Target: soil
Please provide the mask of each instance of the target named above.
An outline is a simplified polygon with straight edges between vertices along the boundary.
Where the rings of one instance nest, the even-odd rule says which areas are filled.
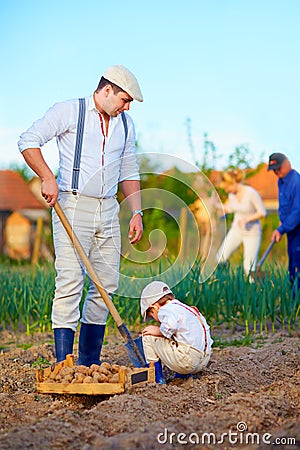
[[[269,449],[271,442],[277,444],[276,448],[293,449],[300,448],[299,389],[299,335],[280,333],[260,335],[248,346],[215,347],[208,367],[194,378],[183,380],[174,380],[171,372],[164,368],[167,385],[149,384],[134,388],[125,393],[112,396],[102,396],[39,394],[36,389],[35,374],[36,368],[32,366],[39,357],[55,362],[52,333],[30,335],[1,331],[0,336],[1,341],[0,366],[0,449],[71,449],[75,450],[110,449],[230,449],[234,448]],[[120,337],[113,335],[108,337],[102,351],[102,361],[131,365]],[[225,338],[236,338],[235,333]],[[74,353],[76,360],[77,350],[75,345]]]

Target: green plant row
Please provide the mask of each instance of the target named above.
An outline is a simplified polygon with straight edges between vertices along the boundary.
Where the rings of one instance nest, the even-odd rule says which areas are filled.
[[[242,268],[218,267],[213,275],[207,282],[199,284],[197,280],[198,276],[198,270],[194,270],[180,284],[176,293],[188,303],[196,305],[205,317],[209,318],[210,322],[217,325],[225,324],[229,329],[236,325],[244,326],[246,336],[251,332],[274,331],[279,326],[289,332],[298,325],[298,321],[300,309],[300,292],[296,289],[293,294],[287,272],[280,266],[273,265],[269,266],[264,279],[256,279],[246,280]]]
[[[300,294],[296,290],[293,295],[286,271],[280,266],[275,265],[269,266],[265,279],[251,282],[245,278],[242,269],[228,266],[218,267],[211,277],[202,284],[201,279],[201,264],[199,260],[184,276],[183,267],[168,271],[168,276],[164,277],[164,268],[161,263],[155,268],[144,265],[136,265],[132,267],[125,264],[121,267],[120,292],[126,292],[126,295],[114,295],[113,301],[123,320],[128,326],[138,329],[141,323],[141,318],[139,308],[139,295],[143,286],[151,279],[161,279],[172,286],[175,296],[189,304],[197,306],[204,315],[211,326],[222,325],[231,328],[238,326],[244,327],[246,336],[251,332],[272,331],[279,327],[289,332],[298,325],[300,306]],[[55,272],[52,265],[39,266],[33,269],[25,266],[14,267],[3,264],[0,268],[1,283],[0,306],[0,325],[2,329],[24,330],[28,333],[35,331],[49,331],[51,327],[51,308],[55,283]],[[113,318],[109,316],[108,325],[114,327]],[[85,286],[83,298],[85,297],[88,287],[88,281]]]

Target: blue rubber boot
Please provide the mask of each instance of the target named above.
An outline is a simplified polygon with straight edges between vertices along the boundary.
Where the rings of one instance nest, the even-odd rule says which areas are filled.
[[[155,379],[156,383],[161,384],[166,384],[165,380],[163,376],[162,367],[161,361],[159,360],[155,362],[154,361],[155,373]]]
[[[174,379],[181,379],[185,380],[193,376],[192,375],[191,373],[185,374],[181,374],[177,372],[175,372],[174,377]]]
[[[74,335],[74,331],[68,328],[56,328],[55,330],[54,328],[55,350],[57,362],[59,362],[65,360],[67,354],[72,354],[73,352]]]
[[[79,342],[78,359],[78,365],[84,365],[89,367],[92,364],[101,364],[100,359],[100,355],[103,342],[104,335],[105,329],[105,325],[89,324],[82,323],[80,330]]]

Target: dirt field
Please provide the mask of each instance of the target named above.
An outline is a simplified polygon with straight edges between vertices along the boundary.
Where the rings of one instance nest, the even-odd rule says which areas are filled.
[[[248,347],[229,346],[224,348],[215,348],[210,364],[201,375],[194,379],[172,381],[172,372],[164,371],[169,384],[163,386],[154,384],[136,388],[130,392],[110,397],[43,395],[37,393],[35,386],[35,369],[31,366],[40,356],[54,363],[52,334],[37,334],[31,337],[1,331],[0,381],[0,449],[71,449],[75,450],[108,449],[211,449],[215,448],[230,449],[235,448],[268,449],[272,443],[276,443],[276,448],[289,449],[300,448],[299,391],[299,335],[288,336],[282,333],[261,336]],[[111,336],[103,347],[102,360],[129,365],[127,355],[119,336]]]

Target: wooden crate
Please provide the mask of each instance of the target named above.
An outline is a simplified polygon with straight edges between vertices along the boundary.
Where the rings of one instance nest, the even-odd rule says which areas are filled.
[[[84,384],[76,383],[76,384],[49,383],[45,381],[48,377],[54,379],[55,375],[64,367],[74,367],[74,355],[67,355],[66,360],[53,365],[45,369],[38,369],[36,373],[37,387],[38,392],[43,393],[72,394],[97,395],[110,395],[124,393],[126,389],[127,389],[147,383],[151,382],[155,382],[155,370],[154,365],[152,362],[149,368],[134,369],[133,372],[127,375],[124,369],[119,370],[119,383],[90,383]]]
[[[128,374],[126,377],[126,389],[137,386],[139,386],[146,383],[154,383],[155,381],[155,369],[154,364],[152,361],[149,368],[135,368],[132,373]]]

